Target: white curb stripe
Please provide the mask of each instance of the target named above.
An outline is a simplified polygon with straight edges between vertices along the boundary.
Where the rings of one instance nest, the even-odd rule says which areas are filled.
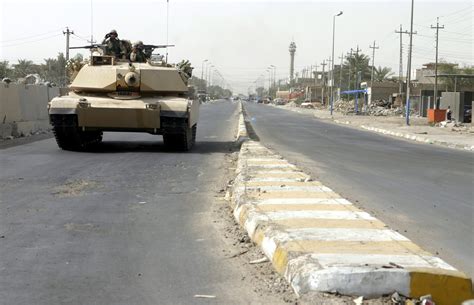
[[[295,168],[291,170],[284,170],[286,171],[280,170],[268,169],[264,169],[257,171],[253,171],[249,170],[250,174],[264,174],[269,176],[272,174],[297,174],[302,175],[306,177],[310,177],[302,172],[302,171]]]
[[[257,167],[266,168],[295,168],[295,166],[291,164],[287,163],[285,164],[248,164],[248,167],[251,168]]]
[[[256,158],[248,158],[247,157],[246,162],[272,162],[277,161],[284,162],[288,163],[289,162],[283,159],[279,156],[275,156],[275,157]]]
[[[386,229],[371,229],[349,228],[301,228],[299,229],[287,229],[279,235],[286,240],[288,239],[297,240],[306,240],[329,241],[356,241],[379,242],[386,241],[410,241],[406,237],[392,230]]]
[[[365,264],[382,266],[386,265],[394,268],[398,265],[405,268],[439,268],[451,270],[456,270],[456,269],[437,257],[418,255],[394,255],[372,254],[363,254],[365,255],[346,253],[342,254],[340,253],[328,254],[311,254],[310,257],[317,260],[323,267],[329,267],[349,265],[356,265],[365,266]]]
[[[249,182],[302,182],[306,179],[302,177],[296,178],[275,178],[269,177],[267,178],[252,178],[246,181]]]
[[[318,198],[269,198],[271,199],[266,199],[255,201],[253,202],[259,205],[286,205],[293,204],[297,205],[302,204],[309,204],[307,205],[316,204],[325,204],[332,205],[330,204],[339,205],[337,204],[346,205],[351,205],[352,203],[347,200],[343,198],[330,199]]]
[[[262,191],[269,191],[274,192],[287,191],[285,192],[291,191],[295,191],[316,192],[332,192],[332,190],[326,187],[322,186],[319,186],[310,185],[306,186],[241,186],[241,188],[245,188],[248,190],[256,189],[260,189]]]
[[[289,273],[285,276],[292,279],[292,286],[298,294],[305,293],[309,291],[336,291],[341,294],[346,295],[363,295],[367,297],[374,297],[386,294],[391,293],[395,290],[402,295],[410,295],[410,275],[407,270],[399,269],[375,269],[372,267],[355,267],[351,266],[345,267],[334,267],[321,269],[316,265],[310,268],[304,270],[295,270],[294,274]]]
[[[288,211],[270,212],[266,212],[264,215],[271,219],[278,220],[289,219],[293,218],[298,219],[306,219],[304,218],[313,219],[330,219],[353,220],[373,220],[377,219],[365,212],[341,211],[316,211],[313,210],[309,211]]]

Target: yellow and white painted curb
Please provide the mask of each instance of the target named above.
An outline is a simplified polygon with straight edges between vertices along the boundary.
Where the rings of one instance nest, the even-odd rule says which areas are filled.
[[[238,142],[242,142],[248,140],[249,138],[243,114],[243,108],[242,103],[239,103],[239,119],[237,133],[236,137]]]
[[[238,160],[237,173],[233,186],[231,203],[234,211],[234,217],[247,232],[252,240],[260,246],[277,271],[285,277],[298,295],[311,291],[337,292],[342,294],[375,297],[397,292],[409,297],[419,297],[430,293],[437,304],[459,304],[473,296],[471,279],[442,260],[425,251],[404,236],[390,229],[382,222],[354,205],[318,181],[314,181],[297,167],[257,142],[253,141],[245,141],[242,145]]]

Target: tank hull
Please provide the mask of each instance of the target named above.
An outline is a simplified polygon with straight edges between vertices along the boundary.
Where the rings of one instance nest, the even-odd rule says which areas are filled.
[[[174,118],[179,118],[190,128],[197,123],[199,115],[199,102],[184,98],[174,97],[154,97],[125,100],[117,100],[109,97],[89,96],[82,96],[74,95],[54,98],[50,103],[49,108],[50,117],[56,115],[73,115],[77,116],[77,125],[84,130],[119,131],[127,131],[146,132],[156,134],[162,134],[167,131],[161,122]]]

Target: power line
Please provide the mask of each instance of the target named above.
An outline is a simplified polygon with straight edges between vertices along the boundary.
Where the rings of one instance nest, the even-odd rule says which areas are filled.
[[[59,32],[57,31],[64,29],[62,28],[58,28],[58,29],[40,34],[37,34],[20,38],[11,39],[7,40],[0,41],[0,44],[7,43],[7,44],[14,41],[29,40],[27,39],[37,38],[41,36],[43,36],[54,33]]]
[[[26,44],[33,43],[49,39],[63,35],[61,34],[55,34],[55,35],[44,37],[40,39],[28,41],[19,43],[13,44],[0,45],[0,47],[4,48],[7,47],[17,46]]]

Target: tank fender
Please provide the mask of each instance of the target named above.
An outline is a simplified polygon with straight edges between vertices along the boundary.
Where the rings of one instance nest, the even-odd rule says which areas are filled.
[[[56,97],[51,100],[48,104],[48,113],[51,114],[74,114],[78,113],[76,112],[78,101],[77,97],[62,96],[60,97]]]
[[[200,102],[197,100],[189,100],[188,105],[189,120],[188,121],[189,127],[191,127],[197,124],[199,117],[199,108]]]

